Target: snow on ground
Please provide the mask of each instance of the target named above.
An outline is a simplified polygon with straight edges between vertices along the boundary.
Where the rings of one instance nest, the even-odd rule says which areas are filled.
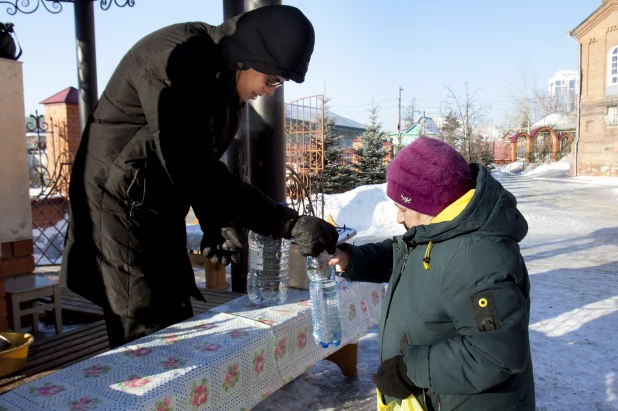
[[[503,169],[496,170],[495,175],[518,199],[518,206],[529,223],[529,233],[520,245],[530,274],[532,302],[530,325],[530,339],[536,387],[537,409],[542,410],[618,410],[618,214],[616,208],[618,177],[568,177],[568,163],[560,162],[542,166],[531,171],[514,173]],[[375,410],[375,392],[370,381],[360,381],[343,377],[335,365],[327,361],[322,361],[259,404],[254,410],[263,411],[287,409],[326,410]],[[327,214],[331,213],[339,225],[345,224],[358,229],[357,244],[384,239],[402,233],[402,229],[394,223],[397,211],[385,195],[385,185],[364,186],[343,194],[326,197]],[[369,363],[369,374],[374,374],[378,366],[377,327],[373,327],[359,342],[359,362]]]

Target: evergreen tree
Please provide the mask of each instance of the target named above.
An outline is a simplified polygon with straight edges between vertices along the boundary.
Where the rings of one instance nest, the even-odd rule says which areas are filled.
[[[471,136],[471,162],[480,164],[485,166],[489,166],[494,160],[492,151],[491,146],[487,141],[480,136]]]
[[[385,135],[382,129],[382,123],[379,123],[377,119],[378,107],[374,107],[369,110],[370,114],[370,122],[365,126],[366,130],[361,136],[362,147],[356,151],[357,160],[356,168],[358,172],[357,185],[379,184],[385,182],[386,165],[385,162],[385,152],[383,148],[383,144],[385,140]]]
[[[327,116],[324,122],[324,193],[329,194],[344,192],[354,187],[354,171],[351,166],[345,161],[344,156],[345,148],[341,146],[342,136],[337,135],[335,128],[336,123],[335,118]]]
[[[458,133],[460,132],[461,124],[457,116],[451,111],[445,116],[441,131],[441,139],[454,148],[459,149],[458,144]]]

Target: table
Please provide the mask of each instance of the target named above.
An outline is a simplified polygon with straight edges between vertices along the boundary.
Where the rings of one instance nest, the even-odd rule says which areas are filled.
[[[244,296],[205,312],[188,320],[30,383],[23,385],[0,397],[0,411],[16,410],[43,411],[95,409],[100,410],[237,410],[248,410],[282,386],[337,350],[334,346],[323,350],[312,339],[311,313],[308,290],[290,289],[287,303],[269,308],[253,304]],[[342,345],[354,343],[372,326],[379,321],[380,307],[385,295],[385,284],[353,283],[339,278],[340,307],[342,316],[343,336]]]
[[[62,319],[59,288],[58,281],[33,274],[13,278],[5,279],[5,289],[9,314],[9,327],[18,332],[21,332],[21,317],[32,314],[33,318],[32,326],[34,331],[38,331],[39,315],[40,311],[51,309],[54,313],[56,334],[62,333]],[[37,300],[46,297],[52,297],[52,303],[39,305]],[[21,302],[28,303],[29,308],[21,308]]]

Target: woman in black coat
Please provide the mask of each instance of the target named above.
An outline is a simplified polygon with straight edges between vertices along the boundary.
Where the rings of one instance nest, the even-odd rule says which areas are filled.
[[[311,23],[298,9],[287,6],[270,6],[254,10],[228,20],[219,26],[197,23],[175,24],[148,35],[131,48],[118,65],[85,128],[73,167],[69,192],[71,209],[70,223],[64,251],[61,278],[68,288],[103,307],[111,347],[115,347],[191,317],[190,297],[204,299],[195,284],[193,272],[186,250],[185,217],[192,206],[201,225],[211,257],[229,260],[240,245],[230,221],[262,234],[295,239],[304,254],[316,254],[326,249],[334,253],[337,236],[336,230],[321,219],[299,215],[293,210],[280,206],[259,190],[231,174],[219,159],[236,133],[241,109],[247,100],[271,94],[287,79],[303,83],[314,44],[314,32]]]

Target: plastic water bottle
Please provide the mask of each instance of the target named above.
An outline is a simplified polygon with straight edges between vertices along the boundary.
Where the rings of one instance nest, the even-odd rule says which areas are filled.
[[[322,252],[319,256],[315,257],[310,256],[306,258],[306,269],[309,280],[310,299],[312,306],[312,313],[313,335],[315,341],[325,349],[331,344],[338,347],[342,338],[342,331],[339,307],[338,288],[335,278],[335,267],[327,265],[331,256],[326,252]]]
[[[287,299],[289,280],[288,264],[289,256],[290,241],[286,239],[279,239],[275,240],[272,236],[264,236],[254,232],[250,231],[248,235],[249,253],[249,270],[247,280],[247,286],[248,296],[251,302],[258,304],[273,305],[284,303]]]

